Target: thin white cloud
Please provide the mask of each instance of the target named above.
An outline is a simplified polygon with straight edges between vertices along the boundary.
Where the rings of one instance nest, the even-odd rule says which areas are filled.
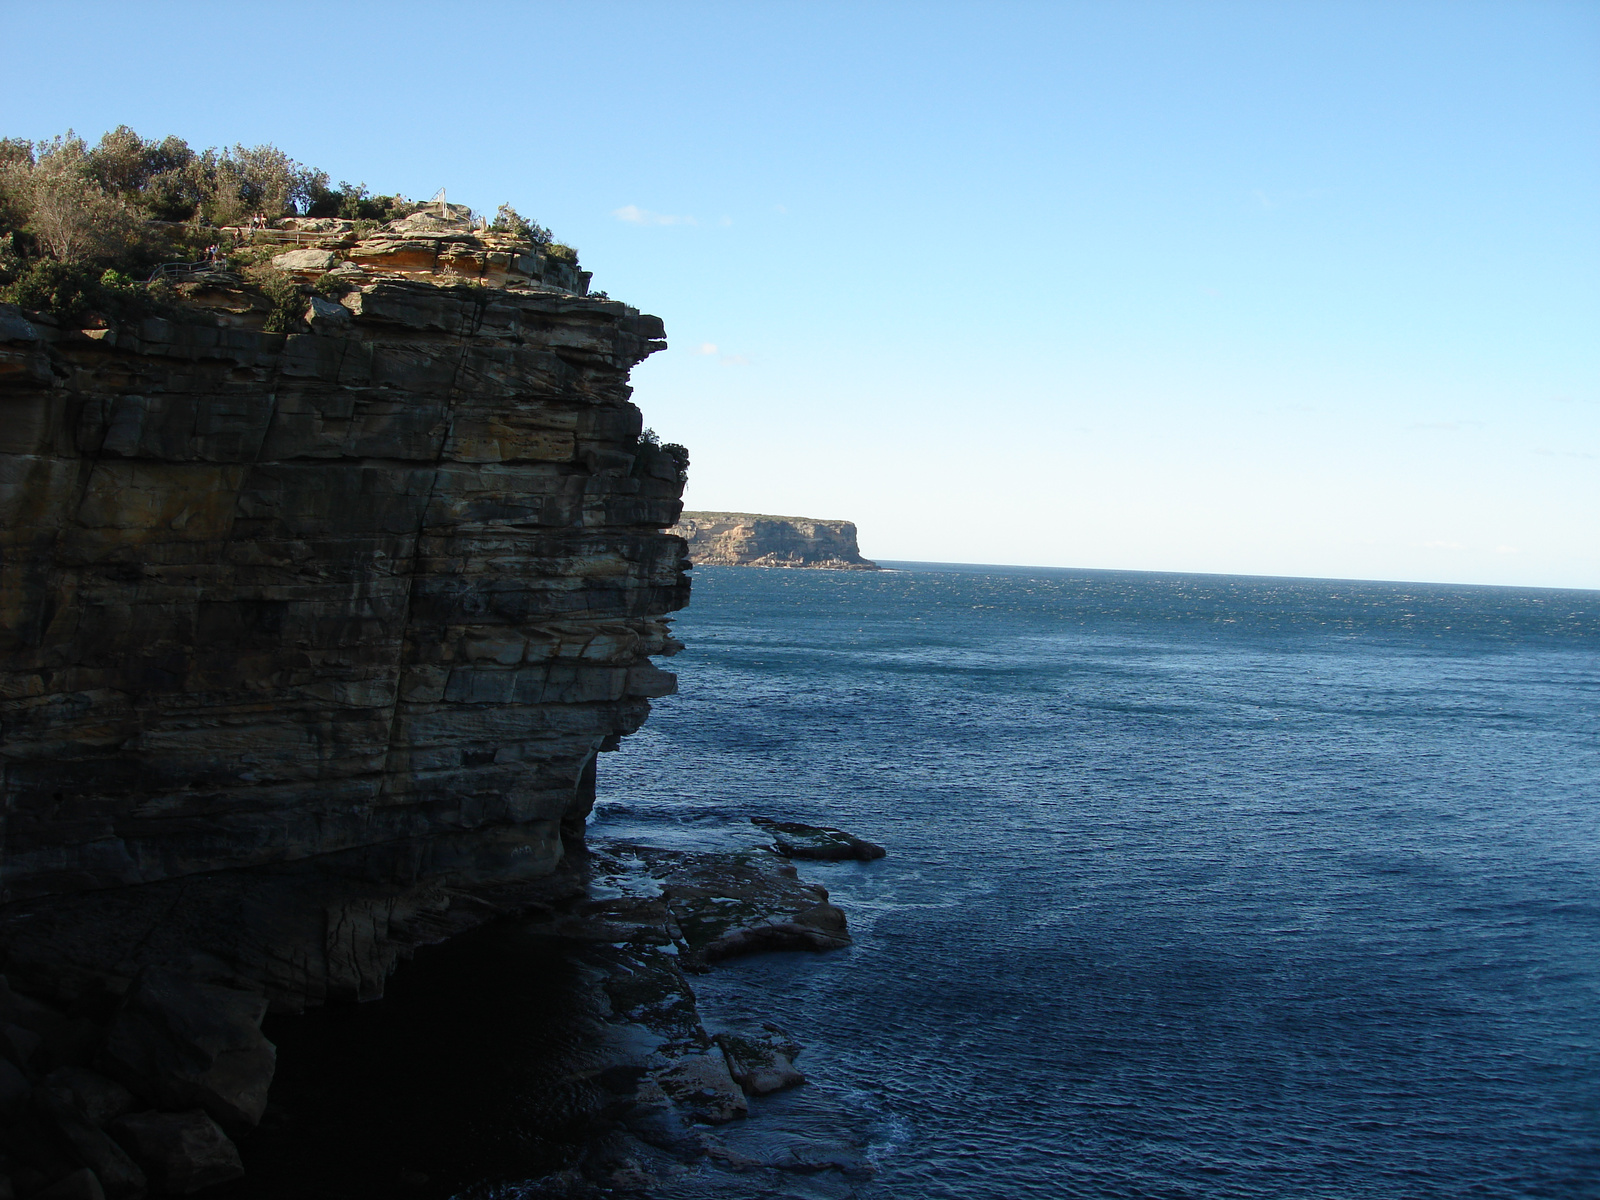
[[[612,215],[622,222],[648,226],[697,225],[696,219],[689,215],[677,215],[657,213],[632,204],[614,210]]]
[[[1498,554],[1516,554],[1520,553],[1520,548],[1508,545],[1499,545],[1494,548],[1494,552]]]
[[[707,342],[703,342],[691,352],[696,355],[714,355],[718,353],[718,347],[715,343]]]
[[[732,366],[746,366],[751,364],[751,359],[746,356],[738,354],[729,354],[722,356],[720,360],[723,365]]]

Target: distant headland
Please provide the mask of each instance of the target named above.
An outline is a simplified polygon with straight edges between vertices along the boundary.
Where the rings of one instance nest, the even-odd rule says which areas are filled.
[[[879,570],[878,565],[862,557],[857,546],[857,527],[851,522],[745,513],[685,511],[670,532],[686,538],[691,561],[698,565],[728,565],[863,570]]]

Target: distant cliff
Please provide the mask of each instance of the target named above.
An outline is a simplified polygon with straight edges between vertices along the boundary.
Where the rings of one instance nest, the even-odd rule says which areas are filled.
[[[671,531],[688,540],[690,559],[697,564],[868,570],[878,570],[878,565],[861,557],[858,547],[856,526],[852,522],[728,512],[685,512]]]

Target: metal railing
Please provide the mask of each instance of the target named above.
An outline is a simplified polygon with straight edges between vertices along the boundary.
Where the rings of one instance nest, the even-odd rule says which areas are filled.
[[[228,274],[225,263],[218,263],[208,259],[192,263],[166,263],[155,266],[146,284],[162,279],[172,282],[190,282],[200,280],[213,275]]]
[[[248,244],[264,243],[300,246],[305,245],[314,245],[321,242],[341,242],[353,236],[349,231],[342,232],[330,231],[321,232],[268,229],[241,227],[227,227],[224,232],[235,234],[237,242]]]

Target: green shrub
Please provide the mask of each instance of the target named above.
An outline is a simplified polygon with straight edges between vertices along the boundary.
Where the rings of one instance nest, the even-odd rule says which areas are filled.
[[[97,278],[100,273],[87,265],[62,262],[44,258],[30,261],[14,283],[5,289],[4,300],[21,308],[50,313],[69,323],[82,319],[94,307],[100,291]]]
[[[276,245],[262,245],[260,246],[242,246],[230,251],[227,257],[229,268],[238,271],[245,271],[249,268],[266,264],[277,254],[284,252],[284,247]]]
[[[644,428],[637,437],[635,447],[635,458],[631,474],[640,479],[648,475],[652,464],[660,457],[666,457],[672,462],[678,484],[682,486],[688,480],[689,452],[684,446],[674,443],[663,443],[652,428]]]
[[[524,217],[508,203],[499,205],[494,221],[488,226],[491,232],[513,236],[528,241],[537,246],[548,247],[552,244],[553,238],[550,230]]]
[[[289,332],[297,327],[304,312],[306,292],[290,275],[269,266],[262,265],[248,268],[244,273],[247,279],[261,291],[271,305],[263,326],[264,332]]]
[[[151,305],[157,308],[168,308],[177,304],[182,299],[181,294],[171,280],[164,277],[160,277],[146,284],[146,294]]]
[[[349,282],[334,275],[325,273],[312,284],[312,288],[315,293],[324,297],[337,300],[347,294],[354,289],[354,285]]]

